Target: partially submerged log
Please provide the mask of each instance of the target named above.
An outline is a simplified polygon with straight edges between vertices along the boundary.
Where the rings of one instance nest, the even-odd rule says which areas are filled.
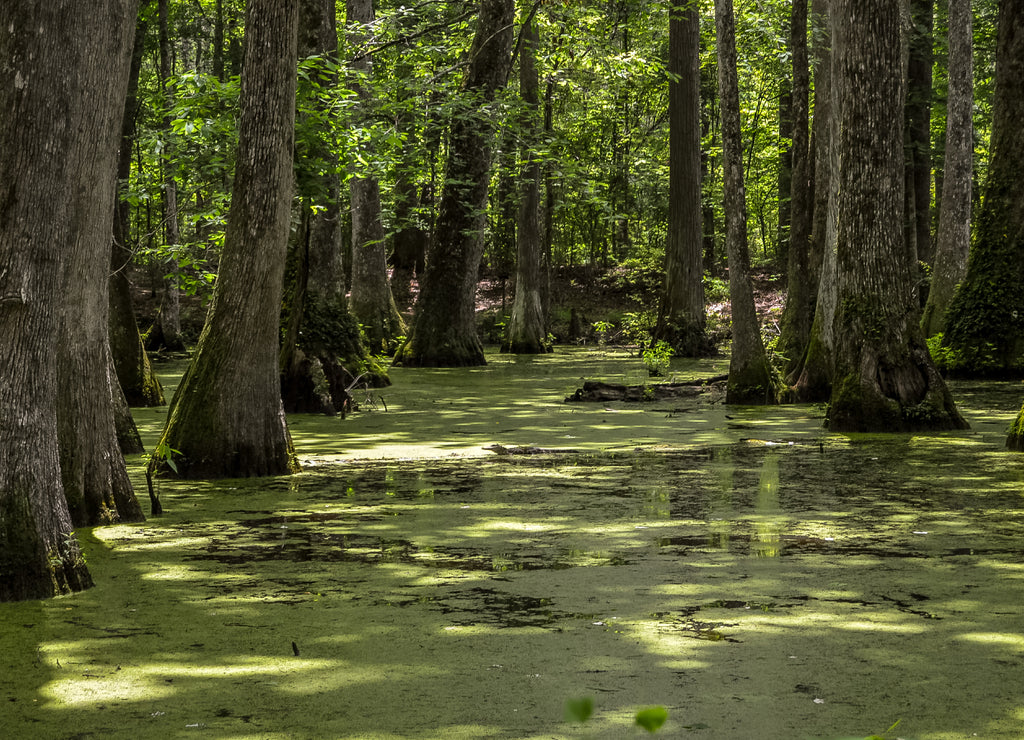
[[[635,402],[660,401],[698,396],[712,384],[727,381],[729,375],[721,375],[683,382],[635,385],[626,385],[606,383],[598,381],[585,381],[583,387],[576,390],[572,395],[565,398],[565,402],[594,402],[627,401]]]
[[[545,448],[533,446],[517,446],[507,447],[496,443],[482,448],[493,452],[499,456],[518,455],[566,454],[574,454],[579,452],[579,449],[567,448]]]

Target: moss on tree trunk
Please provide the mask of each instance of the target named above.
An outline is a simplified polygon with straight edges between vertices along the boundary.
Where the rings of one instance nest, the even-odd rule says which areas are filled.
[[[835,80],[840,103],[840,155],[837,260],[838,303],[834,326],[835,362],[828,426],[832,431],[901,431],[923,429],[951,429],[967,427],[928,353],[918,321],[919,314],[909,258],[903,236],[903,81],[901,69],[901,41],[898,7],[883,0],[840,0],[835,7]]]
[[[137,7],[133,0],[45,3],[9,0],[0,5],[0,44],[4,57],[0,70],[0,200],[4,217],[0,219],[0,430],[0,601],[41,598],[88,588],[92,582],[74,534],[68,503],[64,495],[58,444],[58,387],[80,379],[58,375],[58,366],[70,367],[55,348],[65,337],[61,314],[88,306],[90,324],[74,347],[101,363],[102,378],[107,378],[105,312],[94,311],[98,302],[105,308],[112,191],[98,199],[84,177],[113,185],[117,122],[124,103],[130,47]],[[114,430],[89,428],[93,416],[79,415],[76,407],[63,409],[66,418],[81,423],[79,434],[100,438],[100,450],[117,456],[107,443]],[[83,305],[65,296],[65,286],[76,277],[94,296]],[[79,264],[72,257],[94,257],[100,272],[68,273]],[[65,449],[65,455],[82,453],[86,466],[95,464],[90,447]],[[95,212],[108,213],[106,227],[97,238]],[[80,384],[87,393],[95,391],[95,373]],[[106,396],[90,399],[94,406],[110,405],[109,383]]]
[[[943,360],[950,372],[966,375],[1021,375],[1024,371],[1024,189],[1021,185],[1021,174],[1024,169],[1024,139],[1020,132],[1020,123],[1024,118],[1024,16],[1024,0],[1007,0],[1000,5],[991,147],[992,153],[974,240],[968,260],[967,275],[953,299],[947,315]]]
[[[176,472],[183,477],[227,477],[277,475],[293,472],[297,465],[282,406],[278,365],[279,320],[292,195],[297,5],[287,0],[254,0],[248,4],[246,18],[246,56],[241,84],[238,156],[220,272],[207,320],[192,362],[176,392],[158,453],[172,454]]]
[[[1015,451],[1024,451],[1024,405],[1023,405],[1008,434],[1006,445],[1008,449]]]

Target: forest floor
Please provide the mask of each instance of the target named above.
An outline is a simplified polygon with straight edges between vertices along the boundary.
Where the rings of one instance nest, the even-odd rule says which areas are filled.
[[[645,736],[633,718],[644,706],[663,705],[669,716],[660,736],[720,740],[863,737],[872,733],[917,740],[1022,737],[1024,648],[1023,456],[1003,451],[1003,434],[1020,404],[1020,383],[955,383],[952,390],[972,430],[934,435],[837,435],[822,430],[820,406],[726,407],[714,390],[672,402],[579,404],[564,401],[586,379],[632,384],[647,379],[641,361],[626,349],[570,347],[540,358],[490,355],[487,367],[394,370],[392,387],[369,393],[348,419],[295,415],[288,420],[304,470],[296,476],[256,480],[158,482],[166,514],[143,523],[80,531],[96,586],[83,593],[42,602],[0,605],[0,737],[47,738],[624,738]],[[671,380],[718,375],[728,360],[672,360]],[[167,409],[134,410],[148,445],[160,431]],[[595,709],[586,723],[565,721],[565,706],[590,701]],[[157,367],[170,391],[184,365],[179,362]],[[134,482],[144,491],[140,456],[129,461]]]

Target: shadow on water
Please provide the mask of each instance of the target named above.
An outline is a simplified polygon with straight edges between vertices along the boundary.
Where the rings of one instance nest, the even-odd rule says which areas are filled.
[[[98,528],[83,535],[98,587],[52,603],[0,606],[0,725],[33,737],[101,737],[334,738],[617,738],[638,736],[630,721],[637,707],[661,703],[672,712],[664,736],[709,738],[865,736],[900,720],[900,737],[939,740],[967,737],[1019,738],[1024,716],[1018,681],[1024,666],[1024,460],[999,449],[1001,431],[988,422],[1012,416],[1020,386],[960,386],[975,432],[932,436],[825,435],[816,424],[820,410],[714,408],[670,415],[665,409],[598,408],[573,411],[574,423],[534,436],[543,422],[512,421],[491,411],[512,401],[477,401],[445,419],[480,432],[477,447],[451,442],[461,456],[400,460],[354,459],[386,441],[357,441],[351,459],[307,450],[307,473],[262,481],[161,482],[168,515],[144,524]],[[497,370],[523,403],[543,406],[551,394],[563,395],[569,365],[511,364]],[[597,714],[581,729],[560,721],[566,698],[597,695]],[[491,442],[577,448],[556,454],[496,456],[480,449]],[[337,421],[309,420],[295,438],[302,449]],[[597,428],[600,444],[561,438]],[[392,418],[363,420],[400,429],[401,417]],[[673,441],[657,448],[635,442],[649,437]],[[544,413],[557,422],[566,411],[551,404]],[[418,394],[455,392],[446,390],[423,383]],[[438,370],[435,381],[467,376]]]

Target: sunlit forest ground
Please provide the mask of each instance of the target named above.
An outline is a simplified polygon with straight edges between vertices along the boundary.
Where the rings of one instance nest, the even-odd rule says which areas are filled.
[[[1003,452],[1003,435],[1020,404],[1020,383],[957,383],[952,387],[972,430],[938,435],[834,435],[823,431],[821,406],[726,407],[715,388],[683,400],[642,404],[565,402],[586,378],[634,385],[648,381],[642,362],[627,350],[589,345],[529,359],[490,354],[487,367],[452,370],[393,370],[393,386],[357,395],[358,411],[346,419],[296,415],[289,423],[305,471],[289,478],[208,482],[158,481],[166,515],[142,523],[81,531],[96,588],[52,601],[0,605],[0,737],[23,738],[627,738],[647,735],[632,719],[644,706],[663,705],[670,715],[659,736],[689,738],[831,738],[885,735],[926,740],[1024,736],[1024,546],[1024,457]],[[723,373],[726,358],[673,361],[668,381]],[[137,409],[136,418],[151,447],[167,409]],[[565,721],[566,702],[592,698],[595,713],[583,724]],[[171,391],[182,364],[158,368]],[[141,457],[130,461],[138,491],[145,492]]]

